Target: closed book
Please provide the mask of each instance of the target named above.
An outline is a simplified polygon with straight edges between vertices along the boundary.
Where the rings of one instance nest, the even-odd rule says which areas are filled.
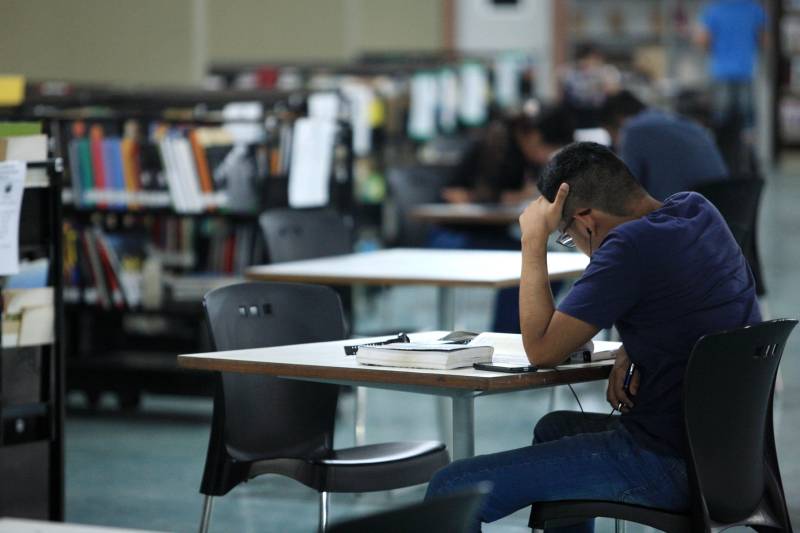
[[[87,138],[76,139],[77,147],[77,151],[79,159],[79,167],[82,189],[84,196],[81,200],[81,206],[85,205],[90,206],[94,204],[94,201],[87,197],[87,193],[95,189],[95,183],[93,174],[91,149],[90,142]]]
[[[139,200],[137,194],[140,188],[139,181],[140,177],[139,162],[139,148],[138,143],[134,138],[126,137],[121,140],[121,147],[122,167],[125,189],[129,196],[128,207],[138,210],[139,204]]]
[[[124,209],[127,205],[129,199],[126,191],[121,146],[121,139],[114,137],[108,137],[103,140],[103,150],[106,176],[109,192],[109,202],[111,206],[117,209]]]
[[[484,363],[492,361],[493,347],[486,345],[474,345],[431,343],[399,343],[390,345],[376,346],[361,346],[356,353],[356,359],[358,364],[444,370],[466,367],[470,367],[475,363]]]
[[[104,134],[101,126],[97,125],[93,125],[90,129],[90,145],[92,166],[94,181],[94,188],[104,192],[107,191],[108,187],[104,158],[103,141]],[[108,201],[98,201],[98,206],[102,208],[107,207]]]

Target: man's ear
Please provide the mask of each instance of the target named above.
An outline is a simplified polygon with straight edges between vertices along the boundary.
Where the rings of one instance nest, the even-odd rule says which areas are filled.
[[[597,230],[597,222],[595,219],[595,213],[590,207],[585,209],[579,210],[574,215],[575,218],[585,230],[589,234],[596,234]]]

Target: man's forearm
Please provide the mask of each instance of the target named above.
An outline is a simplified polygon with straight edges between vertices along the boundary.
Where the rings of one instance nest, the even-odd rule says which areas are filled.
[[[555,311],[552,293],[550,287],[547,266],[547,235],[542,232],[529,235],[525,235],[522,240],[522,270],[520,284],[519,308],[520,312],[520,325],[526,352],[532,353],[544,335]]]

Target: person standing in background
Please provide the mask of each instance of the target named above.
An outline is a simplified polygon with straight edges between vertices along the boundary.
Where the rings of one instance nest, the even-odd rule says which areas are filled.
[[[692,190],[705,183],[720,180],[730,173],[709,131],[698,124],[682,116],[648,107],[629,91],[624,90],[607,99],[602,114],[602,121],[612,138],[616,151],[632,173],[651,196],[661,201],[678,192]]]
[[[753,80],[759,46],[766,43],[766,14],[760,3],[754,0],[715,0],[708,5],[701,14],[700,24],[695,37],[696,44],[710,52],[710,72],[713,83],[713,94],[712,98],[714,127],[719,130],[731,129],[738,134],[744,129],[749,130],[754,124],[754,109]]]

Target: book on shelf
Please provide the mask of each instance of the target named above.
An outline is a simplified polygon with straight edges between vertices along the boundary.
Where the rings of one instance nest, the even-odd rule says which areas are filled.
[[[104,309],[134,307],[139,305],[141,298],[141,274],[146,246],[141,235],[129,234],[107,234],[95,227],[78,228],[68,221],[64,225],[64,251],[63,274],[66,301],[100,305]]]
[[[40,345],[53,343],[54,337],[54,295],[52,287],[36,287],[38,288],[14,289],[6,289],[2,290],[4,306],[2,316],[2,344],[4,348]]]
[[[0,161],[11,160],[15,160],[27,162],[38,162],[45,161],[48,155],[47,144],[47,136],[43,134],[35,134],[33,135],[16,135],[0,137]],[[28,168],[25,178],[25,187],[40,187],[49,185],[49,180],[46,168]]]

